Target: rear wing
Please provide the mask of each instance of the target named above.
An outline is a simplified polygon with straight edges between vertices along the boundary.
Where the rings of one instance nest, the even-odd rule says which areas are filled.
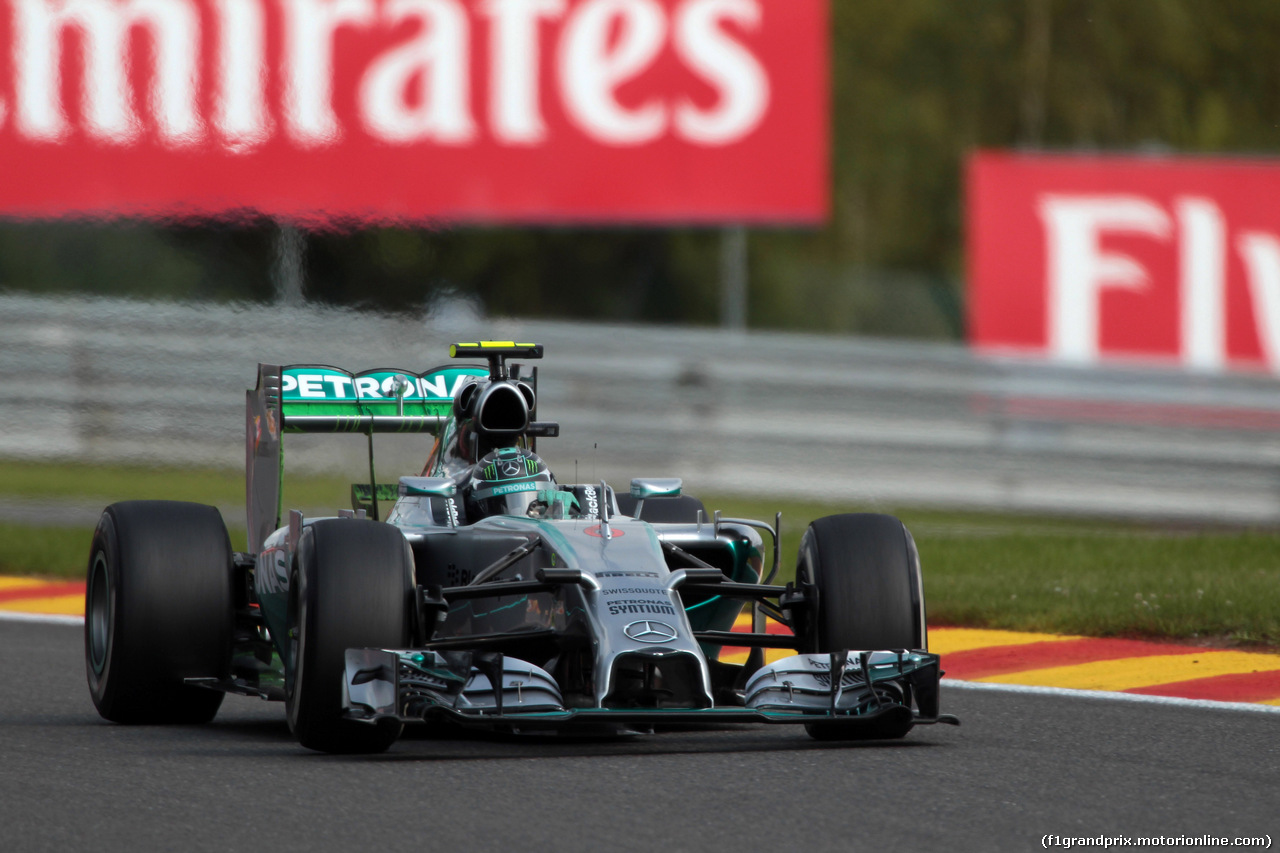
[[[246,392],[246,488],[249,550],[258,554],[266,537],[280,526],[283,465],[282,434],[287,433],[421,433],[436,434],[450,418],[454,393],[467,382],[489,376],[488,368],[471,365],[451,365],[424,372],[383,368],[354,373],[326,365],[259,365],[257,387]]]

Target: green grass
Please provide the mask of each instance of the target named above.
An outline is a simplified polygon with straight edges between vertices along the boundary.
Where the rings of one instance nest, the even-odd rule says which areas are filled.
[[[245,490],[243,473],[224,469],[173,469],[120,465],[108,466],[0,461],[0,501],[15,502],[65,503],[96,507],[123,500],[146,499],[182,500],[218,505],[224,509],[233,548],[245,548],[244,516]],[[64,578],[83,576],[93,531],[92,526],[26,525],[0,521],[0,575],[22,575]],[[285,480],[284,503],[285,507],[334,508],[349,505],[350,479],[332,476],[289,475]]]
[[[61,579],[82,579],[85,574],[94,528],[90,526],[33,526],[4,522],[0,522],[0,576],[25,576]],[[228,526],[233,549],[245,548],[245,527],[232,524]]]
[[[984,513],[905,510],[898,512],[915,536],[922,558],[930,623],[1105,636],[1153,637],[1230,644],[1280,645],[1280,533],[1271,530],[1191,529],[1111,522]],[[0,500],[70,501],[82,504],[136,498],[195,500],[230,507],[243,506],[243,476],[225,471],[177,471],[140,468],[0,463]],[[0,522],[0,574],[82,577],[92,528],[33,526]],[[772,521],[774,511],[783,510],[782,565],[778,581],[791,579],[800,538],[811,520],[830,513],[861,509],[807,502],[703,496],[709,510],[720,509],[727,515]],[[349,479],[331,477],[294,477],[286,480],[286,506],[331,507],[346,505]],[[244,535],[237,516],[230,516],[233,547],[243,547]]]
[[[23,575],[62,578],[79,578],[84,577],[93,528],[71,527],[32,527],[19,524],[0,522],[0,575]]]
[[[897,513],[912,532],[920,551],[930,624],[1062,633],[1201,641],[1221,645],[1280,645],[1280,533],[1272,530],[1191,529],[1117,522],[982,513],[875,509]],[[791,580],[799,541],[809,522],[823,515],[859,509],[811,503],[710,498],[707,507],[722,509],[726,514],[772,520],[774,511],[783,510],[782,580]]]
[[[1135,530],[1130,532],[1031,534],[1014,532],[983,537],[921,536],[919,540],[931,621],[938,624],[969,625],[1090,635],[1199,639],[1218,643],[1280,645],[1280,536],[1259,531],[1176,533]]]
[[[24,499],[46,501],[68,500],[80,503],[108,503],[122,500],[145,499],[183,500],[225,506],[243,507],[245,502],[244,472],[225,469],[169,469],[140,466],[107,466],[0,461],[0,500]],[[291,475],[285,479],[285,499],[288,506],[313,507],[348,505],[351,479],[332,476]]]

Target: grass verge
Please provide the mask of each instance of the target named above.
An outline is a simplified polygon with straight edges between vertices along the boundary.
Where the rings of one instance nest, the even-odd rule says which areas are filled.
[[[62,579],[81,578],[85,575],[93,528],[77,527],[36,527],[4,522],[0,522],[0,575],[36,576]]]
[[[103,466],[71,463],[59,464],[0,461],[0,500],[24,500],[48,502],[63,500],[79,503],[109,503],[117,501],[141,499],[177,500],[243,508],[246,496],[244,472],[225,469],[166,469],[143,466]],[[315,507],[348,505],[351,480],[343,477],[290,474],[284,484],[286,506]]]
[[[1280,646],[1280,535],[1273,531],[1172,529],[1158,526],[977,513],[907,510],[897,513],[914,533],[921,555],[931,623],[1100,636],[1122,636],[1201,641],[1209,643]],[[244,481],[237,474],[145,469],[18,465],[0,464],[0,499],[99,501],[155,497],[242,506]],[[0,574],[82,577],[92,531],[91,527],[36,527],[0,522]],[[806,502],[703,497],[709,509],[772,522],[774,511],[783,511],[782,565],[779,582],[791,579],[800,538],[811,520],[831,513],[858,509]],[[349,482],[341,478],[293,478],[287,485],[286,506],[344,506]],[[243,528],[230,530],[234,547],[243,547]]]

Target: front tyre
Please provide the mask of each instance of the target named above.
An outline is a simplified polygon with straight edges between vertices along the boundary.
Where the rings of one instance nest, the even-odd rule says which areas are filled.
[[[223,693],[183,683],[187,677],[227,677],[232,644],[232,551],[225,525],[217,508],[191,503],[164,501],[132,501],[113,504],[103,512],[93,537],[87,572],[85,616],[85,648],[87,679],[94,704],[103,718],[117,723],[204,723],[213,719],[223,699]]]
[[[816,599],[807,609],[800,633],[804,640],[803,652],[830,652],[842,650],[928,649],[919,559],[914,542],[902,522],[894,516],[868,513],[827,516],[812,522],[801,542],[796,579],[807,586]]]
[[[373,753],[385,751],[400,734],[402,724],[384,719],[373,725],[345,719],[341,701],[347,648],[403,648],[410,644],[414,560],[407,541],[397,527],[365,519],[318,520],[305,528],[298,545],[290,593],[289,621],[291,670],[286,701],[290,728],[304,747],[328,753]]]
[[[796,629],[805,653],[902,649],[928,650],[924,602],[918,554],[912,537],[898,518],[879,514],[842,514],[814,520],[802,538],[796,576],[813,599]],[[902,738],[913,726],[911,710],[899,704],[890,708],[876,720],[856,727],[825,723],[805,724],[810,735],[821,740]],[[885,696],[891,704],[903,701],[902,695]]]

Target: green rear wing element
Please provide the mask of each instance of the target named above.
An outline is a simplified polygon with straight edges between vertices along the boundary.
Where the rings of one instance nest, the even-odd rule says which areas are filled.
[[[473,365],[450,365],[422,373],[406,370],[383,368],[354,373],[326,365],[259,365],[256,388],[246,392],[246,479],[249,550],[258,554],[266,537],[281,524],[282,437],[284,433],[418,433],[437,434],[451,416],[453,396],[466,383],[489,376],[487,368]]]
[[[469,366],[445,367],[421,374],[406,370],[376,369],[354,374],[334,367],[301,365],[284,367],[280,373],[280,395],[283,431],[289,433],[355,432],[359,433],[436,432],[450,415],[454,393],[469,381],[487,376],[486,369]]]

